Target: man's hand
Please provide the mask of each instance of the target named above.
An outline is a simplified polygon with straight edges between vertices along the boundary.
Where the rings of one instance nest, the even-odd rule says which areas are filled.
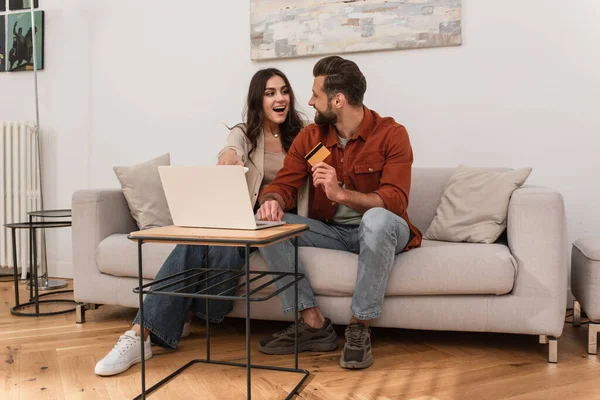
[[[332,201],[339,202],[343,194],[344,189],[339,185],[337,175],[335,168],[323,162],[315,164],[312,169],[313,183],[315,187],[322,185],[328,199]]]
[[[234,150],[225,150],[221,155],[218,160],[217,166],[218,165],[238,165],[242,166],[244,165],[240,158]]]
[[[281,221],[284,213],[278,201],[274,200],[267,200],[259,209],[257,213],[258,219],[264,221]]]

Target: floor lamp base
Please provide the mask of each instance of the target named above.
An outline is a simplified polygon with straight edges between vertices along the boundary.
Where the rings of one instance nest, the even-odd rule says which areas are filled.
[[[59,289],[64,288],[68,286],[68,283],[64,280],[54,279],[50,279],[46,280],[46,279],[42,278],[38,279],[38,290],[41,291],[47,291]],[[30,284],[28,284],[27,286],[28,290],[30,288]]]

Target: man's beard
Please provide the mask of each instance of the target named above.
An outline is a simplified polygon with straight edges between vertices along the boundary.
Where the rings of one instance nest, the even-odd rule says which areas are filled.
[[[332,125],[336,123],[338,119],[336,114],[332,111],[331,105],[328,105],[328,107],[324,114],[318,110],[316,110],[317,112],[314,119],[315,123],[322,126],[325,125]]]

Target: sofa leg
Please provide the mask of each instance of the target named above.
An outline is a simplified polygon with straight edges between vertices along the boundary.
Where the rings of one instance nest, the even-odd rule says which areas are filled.
[[[85,323],[85,311],[88,310],[94,310],[98,309],[99,305],[91,303],[78,303],[76,307],[76,322],[77,324],[81,324]]]
[[[551,363],[557,363],[558,361],[558,339],[554,337],[550,336],[549,338],[548,336],[549,344],[549,351],[548,362]]]
[[[576,300],[574,300],[573,311],[573,326],[576,327],[580,327],[581,325],[581,307],[580,303]]]
[[[600,323],[595,323],[590,321],[589,325],[588,336],[588,353],[591,354],[597,354],[597,342],[598,332],[600,332]]]
[[[81,324],[85,323],[85,304],[83,303],[78,303],[76,307],[76,322],[77,324]]]
[[[539,335],[539,344],[548,344],[548,363],[557,363],[558,355],[558,341],[556,337],[544,335]]]

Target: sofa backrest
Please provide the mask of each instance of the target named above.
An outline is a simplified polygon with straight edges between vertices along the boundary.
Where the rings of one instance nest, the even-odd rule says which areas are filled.
[[[424,234],[434,218],[447,182],[455,170],[453,167],[413,167],[412,174],[411,190],[409,200],[408,215],[412,224],[414,225]],[[509,168],[483,168],[487,170],[499,172],[509,171]]]
[[[435,217],[436,211],[440,203],[442,194],[447,183],[455,168],[445,168],[413,167],[412,174],[411,189],[409,199],[408,215],[412,224],[414,225],[424,234]]]
[[[455,167],[413,167],[412,174],[411,190],[409,200],[408,214],[411,222],[414,225],[424,234],[434,218],[447,182],[455,170]],[[501,172],[511,170],[508,168],[483,168],[487,170]],[[129,225],[135,226],[135,221],[129,212]]]

